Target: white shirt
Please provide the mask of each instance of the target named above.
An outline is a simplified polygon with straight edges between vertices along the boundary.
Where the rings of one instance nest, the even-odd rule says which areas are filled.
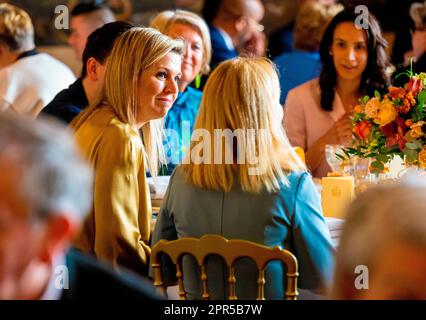
[[[231,38],[227,32],[226,32],[222,29],[218,27],[216,27],[219,32],[222,36],[226,45],[229,50],[235,50],[235,47]]]
[[[4,68],[0,69],[0,112],[8,109],[12,109],[18,113],[36,117],[45,105],[51,101],[58,92],[67,87],[75,81],[75,77],[71,70],[64,64],[58,60],[45,53],[40,53],[35,55],[24,57],[16,61],[12,64]]]

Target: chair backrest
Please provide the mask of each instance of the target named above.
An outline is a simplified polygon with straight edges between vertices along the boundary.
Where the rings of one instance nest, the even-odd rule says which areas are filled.
[[[229,293],[228,300],[237,300],[235,285],[236,282],[234,265],[237,260],[243,257],[249,257],[256,263],[258,270],[258,279],[257,277],[258,291],[257,300],[264,300],[265,270],[267,263],[272,260],[280,260],[286,265],[286,285],[285,298],[288,300],[296,300],[298,295],[297,288],[298,266],[297,259],[291,252],[276,247],[272,248],[245,240],[229,240],[219,235],[205,235],[199,239],[195,238],[181,238],[177,240],[169,241],[161,240],[152,248],[151,257],[151,263],[154,275],[154,284],[162,294],[165,290],[162,278],[159,254],[163,253],[169,256],[171,260],[176,266],[176,275],[178,282],[180,300],[186,300],[186,294],[183,282],[182,259],[184,255],[192,255],[196,260],[201,270],[202,294],[202,299],[206,300],[210,299],[206,269],[207,257],[211,255],[218,255],[222,257],[226,264],[229,274],[228,280],[229,286]]]

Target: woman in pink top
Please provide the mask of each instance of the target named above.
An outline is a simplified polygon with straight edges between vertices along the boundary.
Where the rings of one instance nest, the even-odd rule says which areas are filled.
[[[385,72],[388,60],[384,50],[387,44],[383,37],[377,20],[370,14],[365,17],[359,17],[353,8],[348,8],[336,15],[325,30],[320,47],[320,54],[323,67],[320,77],[305,83],[289,92],[285,104],[284,127],[293,146],[301,146],[305,151],[307,164],[314,177],[324,177],[330,169],[325,159],[324,149],[326,144],[347,144],[351,139],[352,134],[350,117],[353,107],[358,104],[360,98],[366,94],[373,96],[375,90],[382,92],[388,84],[388,77]],[[356,25],[356,21],[360,21],[359,30]]]

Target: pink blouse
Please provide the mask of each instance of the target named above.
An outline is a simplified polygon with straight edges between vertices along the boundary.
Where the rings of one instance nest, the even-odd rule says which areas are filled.
[[[320,94],[319,79],[316,78],[301,85],[291,90],[286,98],[283,122],[284,127],[290,141],[293,146],[299,146],[306,151],[322,136],[332,127],[334,123],[338,120],[345,114],[345,110],[340,98],[336,91],[332,111],[326,111],[321,108],[320,103]],[[320,178],[326,175],[330,168],[325,159],[324,151],[321,156],[322,158],[320,165],[312,172],[312,176]]]

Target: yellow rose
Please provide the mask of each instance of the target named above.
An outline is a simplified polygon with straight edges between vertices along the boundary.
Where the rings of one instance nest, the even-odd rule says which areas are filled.
[[[376,97],[371,99],[370,99],[365,106],[365,107],[364,111],[367,117],[368,118],[372,119],[376,117],[379,111],[380,103],[379,99]]]
[[[387,99],[385,99],[380,102],[379,110],[376,116],[373,121],[377,124],[381,126],[383,126],[395,120],[397,114],[395,109],[391,101]]]
[[[426,168],[426,145],[421,151],[418,156],[418,163],[420,168]]]

